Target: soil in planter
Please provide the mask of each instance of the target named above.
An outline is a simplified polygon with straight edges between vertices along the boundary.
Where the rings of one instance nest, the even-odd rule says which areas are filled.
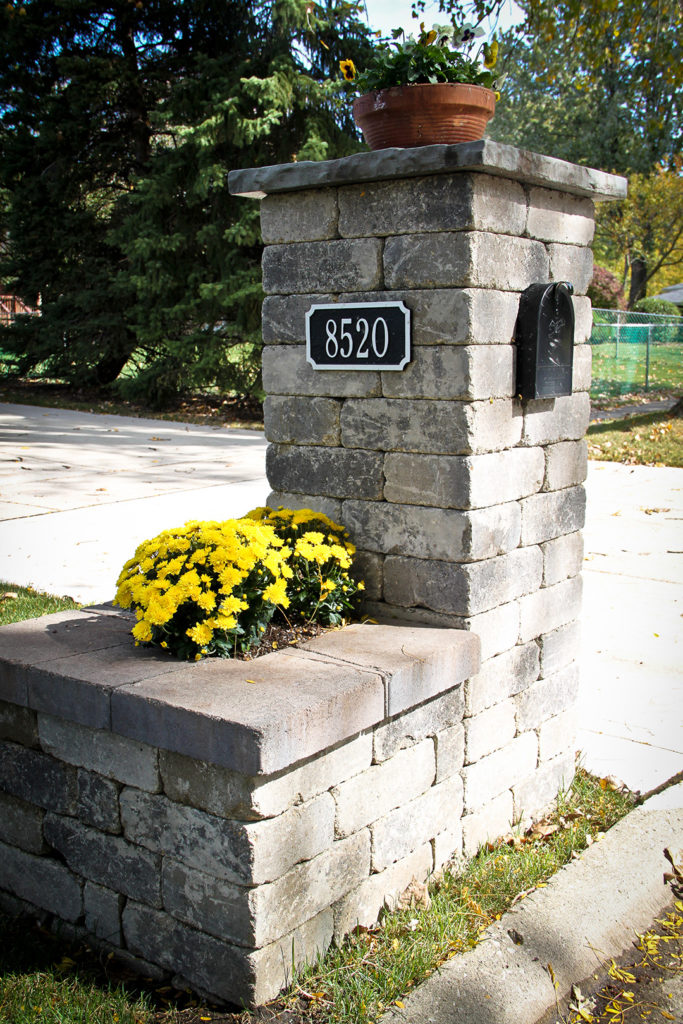
[[[251,660],[289,646],[295,646],[328,632],[332,627],[325,627],[316,622],[305,622],[289,623],[282,618],[276,616],[267,627],[259,646],[246,654],[237,654],[238,660]]]

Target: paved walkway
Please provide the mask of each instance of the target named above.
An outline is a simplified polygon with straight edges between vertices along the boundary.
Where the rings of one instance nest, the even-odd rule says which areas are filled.
[[[201,426],[6,404],[0,406],[0,579],[95,603],[112,599],[119,570],[141,540],[191,519],[226,519],[265,502],[269,490],[264,475],[265,441],[262,432]],[[579,741],[588,768],[601,775],[614,775],[639,791],[648,792],[683,768],[683,469],[651,469],[608,463],[589,463],[582,681],[579,709]]]

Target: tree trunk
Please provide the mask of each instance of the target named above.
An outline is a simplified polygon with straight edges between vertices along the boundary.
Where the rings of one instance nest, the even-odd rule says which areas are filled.
[[[633,258],[631,265],[631,270],[630,289],[628,303],[628,310],[632,309],[637,301],[641,298],[645,297],[646,292],[647,270],[647,265],[645,260],[641,258]]]

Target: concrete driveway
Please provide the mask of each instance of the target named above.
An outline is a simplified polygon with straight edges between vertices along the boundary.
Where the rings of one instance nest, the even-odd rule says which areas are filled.
[[[112,599],[119,570],[141,540],[191,519],[227,519],[265,502],[269,489],[264,475],[265,443],[263,433],[5,404],[0,406],[0,579],[95,603]],[[614,775],[636,790],[647,792],[683,768],[683,469],[655,469],[589,462],[583,631],[582,681],[579,705],[579,741],[587,767],[598,775]]]

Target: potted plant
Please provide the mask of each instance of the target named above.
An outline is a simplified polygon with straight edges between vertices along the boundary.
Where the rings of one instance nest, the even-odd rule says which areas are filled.
[[[359,74],[351,60],[340,61],[340,67],[345,80],[354,82],[361,94],[353,103],[353,116],[371,149],[418,146],[473,141],[482,137],[487,123],[494,114],[497,91],[505,78],[494,71],[497,60],[498,45],[495,39],[489,44],[484,43],[473,57],[458,48],[471,46],[475,38],[484,34],[482,29],[469,24],[434,26],[428,32],[422,22],[419,37],[399,40],[403,35],[402,29],[394,30],[391,41],[382,42],[377,48],[367,69]]]

